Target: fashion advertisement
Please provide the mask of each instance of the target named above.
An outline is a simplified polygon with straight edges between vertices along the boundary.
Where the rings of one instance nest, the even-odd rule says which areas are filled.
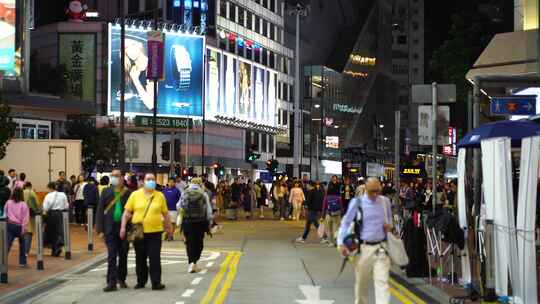
[[[207,66],[207,93],[205,113],[206,117],[214,117],[219,113],[226,112],[226,109],[222,103],[222,99],[219,93],[221,89],[219,80],[220,76],[221,58],[220,53],[209,49],[207,52],[208,63]]]
[[[255,104],[253,116],[254,120],[258,121],[262,121],[266,122],[267,120],[268,106],[264,104],[265,99],[264,98],[265,94],[264,93],[264,76],[265,72],[262,68],[254,67],[255,81],[254,88]]]
[[[15,67],[15,42],[16,20],[16,0],[0,0],[0,70],[5,71],[13,71]]]
[[[225,69],[226,67],[225,74],[225,86],[224,91],[225,91],[224,95],[225,99],[226,109],[223,113],[227,116],[233,117],[237,114],[236,91],[236,59],[229,55],[224,55]]]
[[[202,117],[203,61],[204,37],[165,32],[164,63],[165,79],[158,83],[157,115],[162,116],[177,116]],[[120,47],[120,27],[110,25],[109,30],[109,59],[111,66],[109,70],[109,115],[119,113],[120,91],[120,69],[124,67],[126,88],[125,95],[125,112],[128,116],[152,114],[154,103],[154,86],[153,81],[145,79],[148,65],[147,36],[147,30],[130,28],[126,28],[125,49],[125,66],[121,67],[120,62],[121,58]]]
[[[248,120],[252,118],[253,110],[252,93],[251,95],[252,90],[251,88],[252,84],[251,65],[248,63],[240,61],[239,66],[239,87],[240,91],[239,98],[239,113],[241,117]]]

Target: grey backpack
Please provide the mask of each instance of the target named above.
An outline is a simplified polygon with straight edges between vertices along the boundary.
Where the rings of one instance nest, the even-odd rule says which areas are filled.
[[[186,190],[183,194],[187,203],[185,206],[183,221],[188,222],[202,222],[207,220],[207,206],[206,201],[204,195],[201,191],[193,190]]]

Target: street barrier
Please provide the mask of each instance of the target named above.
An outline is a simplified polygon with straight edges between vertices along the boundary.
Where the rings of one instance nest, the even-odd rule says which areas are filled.
[[[71,257],[71,243],[70,239],[69,222],[69,210],[63,210],[62,213],[63,224],[64,242],[65,259],[70,261]]]
[[[43,219],[41,214],[36,214],[38,215],[35,215],[36,232],[37,250],[36,254],[37,256],[37,270],[44,270],[43,253],[44,250],[43,245]]]
[[[87,220],[88,244],[88,251],[92,252],[94,247],[93,232],[94,225],[93,220],[93,210],[92,208],[88,208],[87,211]]]
[[[8,284],[8,254],[7,225],[7,218],[0,218],[0,283]]]

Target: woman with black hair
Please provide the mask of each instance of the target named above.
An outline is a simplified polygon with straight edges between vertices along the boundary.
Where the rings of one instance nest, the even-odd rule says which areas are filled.
[[[13,191],[10,199],[6,204],[5,211],[8,222],[7,223],[8,241],[7,243],[9,252],[14,239],[17,238],[19,242],[19,262],[20,266],[27,267],[27,258],[25,244],[23,237],[28,228],[29,218],[29,210],[24,200],[23,190],[17,186]]]
[[[52,251],[51,254],[54,258],[60,256],[64,244],[63,235],[63,224],[62,211],[68,209],[69,205],[66,193],[57,191],[57,184],[51,181],[47,186],[49,192],[45,197],[43,204],[43,210],[47,216],[47,224],[45,234],[45,238],[50,246]]]

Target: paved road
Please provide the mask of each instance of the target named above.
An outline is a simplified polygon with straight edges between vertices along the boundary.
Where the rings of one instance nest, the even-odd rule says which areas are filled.
[[[348,267],[336,283],[335,281],[340,260],[335,249],[320,244],[313,238],[306,244],[296,245],[293,241],[302,230],[300,222],[279,222],[267,220],[247,222],[224,223],[224,229],[212,239],[208,239],[201,263],[203,270],[200,274],[187,274],[187,260],[182,242],[165,242],[162,250],[163,282],[167,287],[165,291],[137,290],[130,289],[106,294],[101,291],[105,281],[105,264],[97,265],[82,273],[68,275],[58,278],[56,284],[43,294],[37,295],[26,303],[62,304],[85,303],[148,303],[157,304],[219,303],[241,304],[264,303],[336,304],[353,302],[353,278],[352,267]],[[392,287],[393,303],[424,303],[393,281]],[[135,282],[133,253],[131,254],[128,272],[128,284],[133,286]]]

